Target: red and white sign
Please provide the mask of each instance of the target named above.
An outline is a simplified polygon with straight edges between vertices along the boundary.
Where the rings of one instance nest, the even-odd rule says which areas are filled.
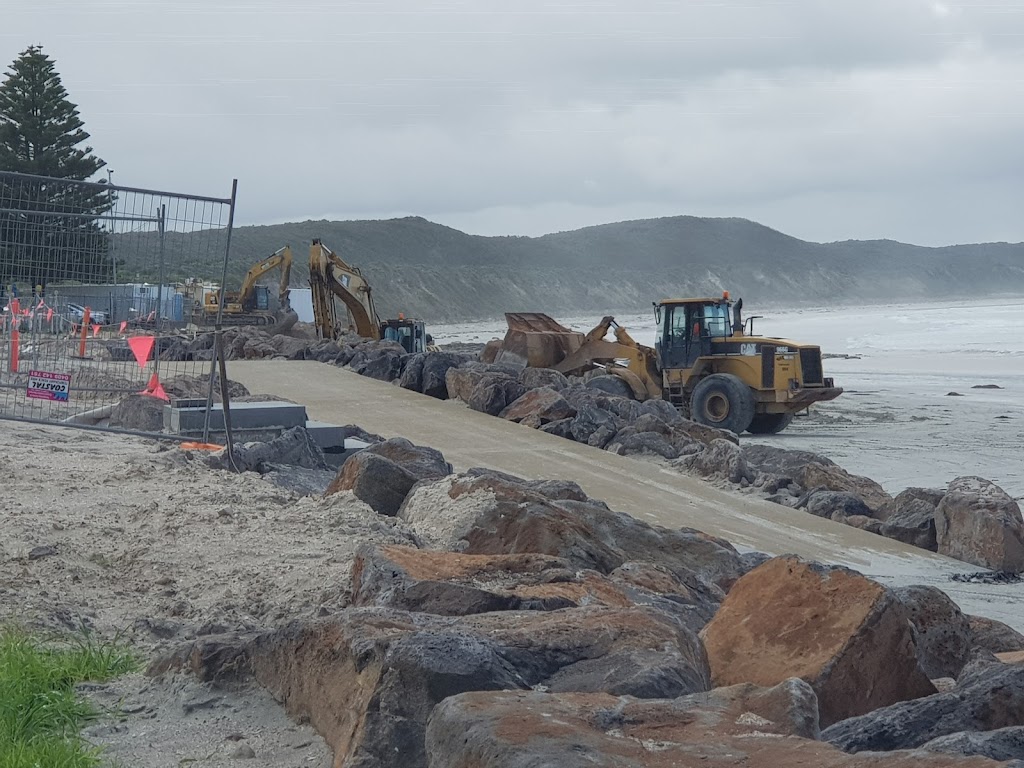
[[[33,370],[29,372],[29,378],[27,390],[27,397],[31,398],[66,402],[69,398],[71,375],[65,374]]]

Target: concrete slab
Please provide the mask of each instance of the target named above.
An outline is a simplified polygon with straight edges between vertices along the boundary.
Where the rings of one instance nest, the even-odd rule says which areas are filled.
[[[278,432],[306,424],[307,414],[304,406],[292,403],[274,402],[254,402],[234,403],[230,405],[232,428],[241,432],[270,430]],[[203,434],[206,415],[205,402],[200,406],[188,405],[181,407],[174,404],[164,407],[164,429],[177,434],[188,435]],[[223,406],[218,403],[213,406],[210,415],[210,431],[222,432],[224,428]]]
[[[689,526],[727,539],[739,547],[776,554],[793,553],[813,560],[846,565],[892,585],[929,584],[943,589],[967,611],[999,619],[1024,632],[1024,584],[1006,585],[961,584],[950,580],[951,574],[978,571],[976,567],[802,512],[720,488],[648,460],[619,456],[473,411],[458,402],[438,400],[338,368],[310,361],[230,361],[228,375],[250,389],[302,400],[311,418],[358,424],[362,429],[388,437],[398,436],[439,449],[458,471],[479,465],[529,478],[575,480],[590,495],[640,519],[670,527]]]

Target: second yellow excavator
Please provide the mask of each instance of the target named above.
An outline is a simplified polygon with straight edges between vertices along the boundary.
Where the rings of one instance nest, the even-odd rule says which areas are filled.
[[[350,265],[318,239],[314,239],[311,244],[309,261],[310,283],[315,324],[319,338],[336,340],[347,331],[372,340],[389,340],[397,342],[409,353],[428,351],[434,344],[422,320],[405,318],[401,313],[398,318],[381,320],[376,312],[371,287],[358,268]],[[340,299],[344,306],[344,311],[340,311],[335,299]]]

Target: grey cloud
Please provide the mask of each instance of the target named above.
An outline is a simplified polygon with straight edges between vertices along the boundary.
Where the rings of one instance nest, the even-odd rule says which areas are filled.
[[[1024,86],[1024,15],[1010,3],[973,5],[914,0],[811,0],[705,3],[611,0],[585,3],[479,0],[415,3],[410,0],[366,4],[239,2],[60,2],[60,13],[16,0],[16,8],[0,34],[0,59],[8,62],[29,43],[43,42],[80,107],[95,147],[121,182],[219,195],[236,175],[240,180],[239,220],[252,223],[326,215],[363,216],[408,212],[488,234],[549,231],[618,218],[678,214],[765,217],[764,223],[813,239],[892,237],[921,243],[1024,238],[1024,224],[1006,214],[1021,197],[1013,182],[1023,173]]]

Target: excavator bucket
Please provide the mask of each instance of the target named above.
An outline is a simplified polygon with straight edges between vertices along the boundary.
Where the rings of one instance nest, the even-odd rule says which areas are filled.
[[[544,313],[505,313],[508,329],[504,339],[494,358],[494,362],[512,362],[526,365],[530,367],[549,368],[556,365],[578,349],[585,338],[584,334],[566,328]]]

